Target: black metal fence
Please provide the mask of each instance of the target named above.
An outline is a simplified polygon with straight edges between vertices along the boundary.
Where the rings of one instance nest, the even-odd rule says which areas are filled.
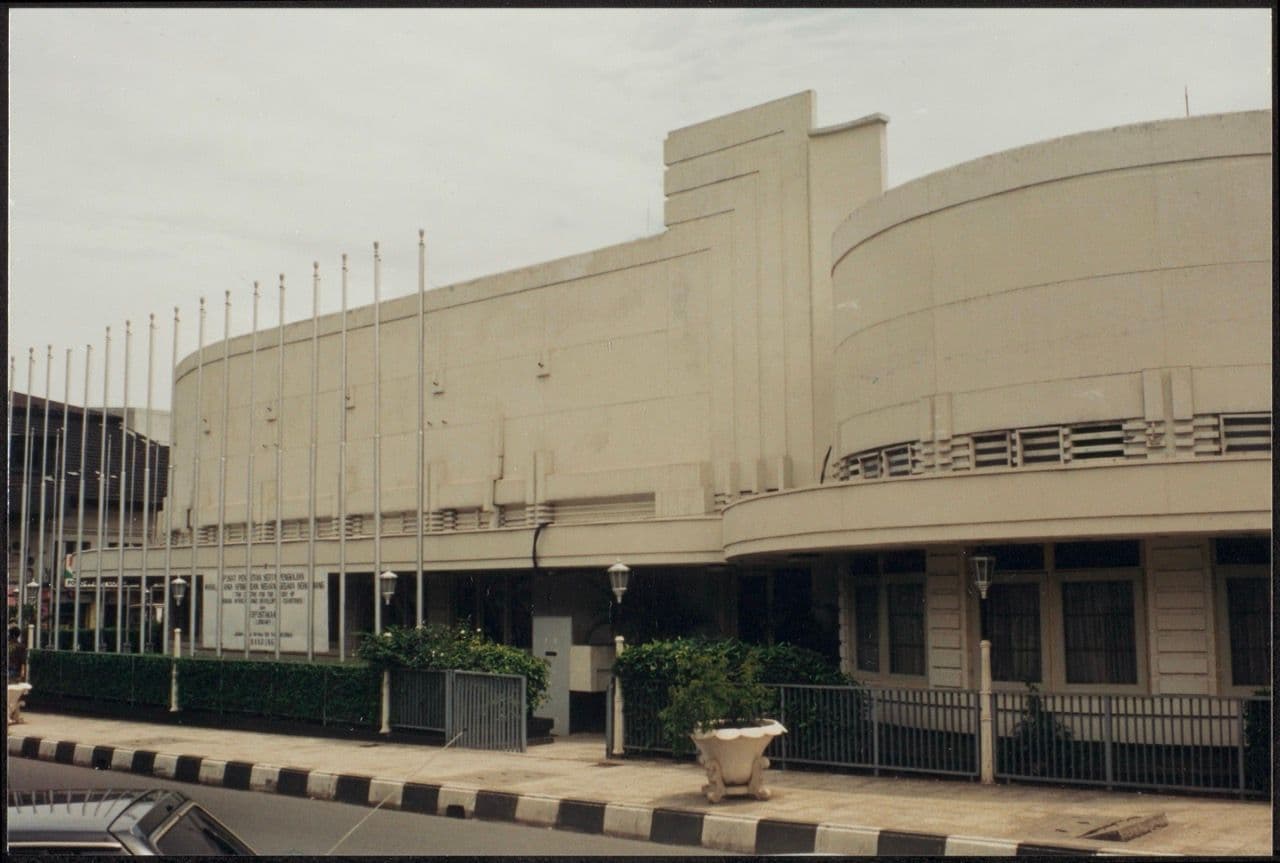
[[[1231,792],[1244,796],[1269,796],[1271,759],[1270,704],[1269,698],[1190,695],[1152,695],[995,693],[996,776],[1019,780],[1172,790]]]
[[[390,722],[393,727],[441,732],[448,741],[457,736],[456,745],[464,748],[511,751],[524,751],[527,744],[526,703],[526,682],[523,676],[461,671],[434,671],[410,669],[394,669],[391,676]]]
[[[804,764],[892,770],[973,777],[979,774],[977,735],[979,724],[977,692],[966,690],[913,689],[794,685],[773,686],[778,695],[777,719],[788,729],[769,755],[776,765]]]
[[[1271,705],[1270,698],[1176,695],[1055,694],[993,693],[994,768],[997,779],[1269,796],[1271,787]],[[806,765],[922,773],[976,778],[981,773],[980,724],[981,697],[978,691],[840,686],[773,685],[776,698],[772,715],[789,730],[768,750],[775,766]],[[627,755],[681,755],[666,738],[658,714],[668,701],[661,685],[632,684],[624,687],[623,749]]]

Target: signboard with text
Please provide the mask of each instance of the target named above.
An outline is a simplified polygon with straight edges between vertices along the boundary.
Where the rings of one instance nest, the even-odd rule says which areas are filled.
[[[278,615],[280,651],[292,653],[305,653],[307,649],[307,585],[305,572],[298,570],[281,571],[278,580],[274,568],[247,573],[242,569],[225,571],[226,582],[221,591],[222,623],[221,639],[223,650],[243,651],[247,618],[249,647],[252,652],[275,652]],[[328,649],[328,601],[326,576],[320,572],[314,576],[312,601],[315,651],[323,651]],[[214,634],[217,630],[217,610],[220,594],[217,573],[206,573],[204,580],[201,647],[215,649]]]

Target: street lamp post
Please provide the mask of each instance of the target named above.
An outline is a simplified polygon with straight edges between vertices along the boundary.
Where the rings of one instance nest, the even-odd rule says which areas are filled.
[[[994,717],[990,652],[992,644],[984,636],[980,641],[980,780],[982,784],[994,784]],[[971,557],[970,562],[974,584],[978,591],[980,604],[986,600],[995,567],[995,557],[987,554],[979,554]]]

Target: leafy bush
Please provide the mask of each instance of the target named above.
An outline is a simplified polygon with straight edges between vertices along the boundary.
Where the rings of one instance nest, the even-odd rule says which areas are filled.
[[[486,638],[481,630],[433,624],[421,627],[390,626],[380,635],[363,633],[356,650],[357,656],[378,669],[403,667],[424,670],[455,670],[520,675],[526,678],[526,709],[530,713],[545,701],[549,680],[549,664],[544,660],[533,656],[518,648],[496,643]]]
[[[753,645],[734,639],[677,638],[629,646],[615,662],[614,670],[622,684],[627,745],[639,750],[685,752],[690,750],[687,733],[676,729],[695,724],[687,718],[715,709],[779,717],[777,710],[777,691],[762,684],[857,685],[819,653],[787,644]],[[714,709],[708,700],[696,705],[691,702],[700,697],[691,692],[684,696],[686,706],[664,713],[675,693],[700,676],[713,681],[712,689],[761,686],[765,701],[762,707],[746,710],[716,697],[722,706]],[[804,716],[786,717],[788,730],[802,730],[820,720],[811,709]],[[749,670],[749,680],[739,676],[736,682],[730,669]],[[726,685],[718,677],[721,665],[730,680]]]
[[[1022,771],[1033,776],[1050,776],[1063,768],[1062,761],[1073,738],[1071,730],[1054,714],[1045,708],[1036,684],[1027,683],[1028,692],[1021,716],[1014,728],[1010,745],[1015,759]]]
[[[33,650],[29,653],[30,681],[39,693],[85,699],[91,702],[114,702],[142,705],[163,706],[168,704],[170,687],[170,661],[164,657],[107,653],[77,653],[62,651]]]
[[[730,673],[728,659],[723,653],[694,654],[687,668],[690,674],[687,682],[671,686],[668,693],[668,704],[658,714],[667,739],[687,745],[686,736],[692,732],[723,727],[741,727],[753,725],[765,717],[773,701],[770,691],[758,680],[758,669],[754,660],[749,658]]]

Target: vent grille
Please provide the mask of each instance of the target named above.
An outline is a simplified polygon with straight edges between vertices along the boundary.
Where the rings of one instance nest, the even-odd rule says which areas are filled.
[[[1010,467],[1011,461],[1010,434],[1006,431],[977,434],[971,435],[972,449],[972,460],[974,468]]]
[[[1062,459],[1062,436],[1061,429],[1056,427],[1018,430],[1016,434],[1016,464],[1023,465],[1049,463],[1060,463]]]
[[[907,476],[915,472],[913,468],[918,463],[918,459],[913,457],[914,447],[910,444],[904,444],[883,450],[884,462],[884,473],[890,476]]]
[[[1080,460],[1124,458],[1126,454],[1126,439],[1123,423],[1113,422],[1071,426],[1068,435],[1068,446],[1064,460],[1071,461]]]

